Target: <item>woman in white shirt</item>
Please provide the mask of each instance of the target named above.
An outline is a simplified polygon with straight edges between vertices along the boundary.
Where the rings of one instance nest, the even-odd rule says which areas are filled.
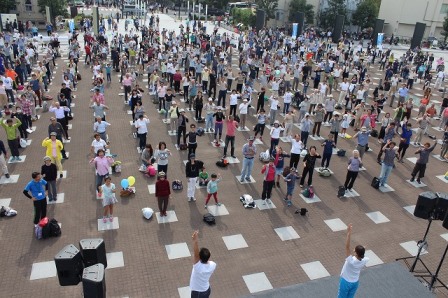
[[[273,126],[270,131],[271,141],[271,143],[269,153],[271,154],[274,148],[278,145],[280,136],[280,133],[285,130],[284,129],[280,124],[278,120],[276,120],[273,125]]]
[[[364,257],[365,253],[365,248],[361,245],[356,246],[353,252],[351,251],[350,246],[350,240],[352,229],[352,224],[349,224],[347,231],[346,242],[346,258],[340,276],[340,281],[338,293],[338,298],[345,298],[354,297],[356,293],[357,289],[359,285],[359,281],[360,271],[364,268],[369,259],[370,258]]]
[[[101,138],[99,133],[95,133],[94,138],[91,145],[91,152],[92,156],[96,156],[99,149],[101,149],[106,150],[108,147],[107,143],[102,139]]]
[[[295,134],[293,139],[292,137],[291,142],[291,149],[290,154],[291,156],[290,161],[290,165],[289,163],[290,168],[294,168],[298,169],[299,165],[300,157],[300,155],[304,147],[299,134]]]
[[[270,101],[270,115],[269,115],[271,127],[273,124],[274,126],[276,114],[278,109],[279,101],[276,96],[271,96]]]

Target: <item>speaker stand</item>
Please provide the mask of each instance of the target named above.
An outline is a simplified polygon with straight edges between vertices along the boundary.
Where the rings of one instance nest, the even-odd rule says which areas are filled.
[[[422,272],[416,272],[417,273],[430,273],[430,271],[428,268],[421,259],[420,256],[423,249],[423,248],[427,247],[427,243],[426,239],[429,232],[429,230],[433,220],[433,214],[432,212],[428,220],[428,224],[424,235],[422,240],[418,241],[418,247],[419,247],[417,255],[414,258],[413,256],[409,257],[405,257],[396,259],[396,261],[400,261],[403,260],[408,267],[410,272],[415,272],[415,269],[416,265],[419,260],[423,266],[426,270]],[[408,260],[413,259],[415,258],[414,262],[410,265],[409,266]]]

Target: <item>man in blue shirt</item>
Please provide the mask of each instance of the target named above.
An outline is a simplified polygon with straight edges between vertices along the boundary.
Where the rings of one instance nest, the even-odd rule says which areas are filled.
[[[361,131],[357,132],[352,138],[353,139],[357,139],[358,144],[357,144],[356,148],[359,152],[361,159],[368,148],[368,139],[371,131],[369,130],[364,126],[362,128],[361,126]]]
[[[403,84],[401,88],[398,90],[399,96],[399,100],[398,105],[399,107],[400,103],[404,103],[407,95],[408,95],[409,90],[406,85],[407,84]]]
[[[47,181],[43,180],[41,174],[38,172],[32,172],[32,180],[28,183],[23,191],[24,195],[33,201],[35,214],[34,221],[35,228],[38,223],[42,218],[46,217],[47,205],[47,199],[46,201],[47,193],[46,189]]]

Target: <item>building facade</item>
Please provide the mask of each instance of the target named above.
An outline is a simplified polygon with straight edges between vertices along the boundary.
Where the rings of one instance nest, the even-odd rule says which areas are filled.
[[[17,0],[15,9],[9,12],[17,15],[17,20],[23,22],[30,21],[34,24],[40,29],[44,29],[46,24],[46,14],[39,12],[40,8],[38,4],[38,0]]]
[[[448,12],[448,0],[383,0],[381,4],[378,19],[385,19],[384,33],[389,36],[393,34],[397,36],[408,38],[412,38],[416,22],[426,23],[426,28],[424,38],[433,37],[440,38],[444,19]]]

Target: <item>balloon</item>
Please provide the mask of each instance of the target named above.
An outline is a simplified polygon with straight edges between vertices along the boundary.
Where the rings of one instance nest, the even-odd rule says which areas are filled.
[[[129,185],[129,186],[133,186],[135,183],[135,177],[133,176],[129,176],[127,180]]]
[[[129,187],[129,183],[127,179],[122,179],[121,182],[122,189],[123,188],[125,189]]]

